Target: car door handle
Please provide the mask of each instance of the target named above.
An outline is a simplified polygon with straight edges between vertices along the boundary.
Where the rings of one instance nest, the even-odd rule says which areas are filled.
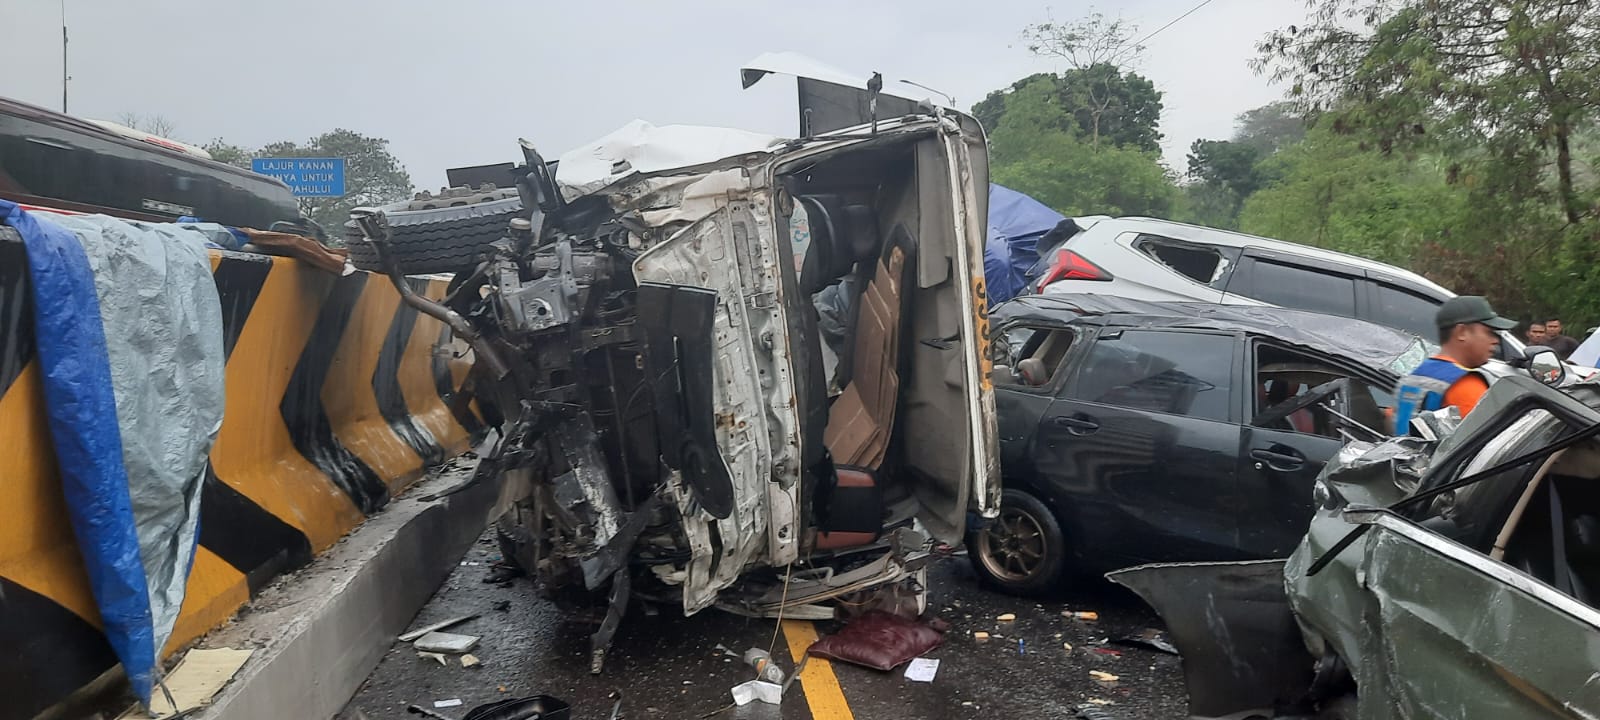
[[[1297,454],[1289,454],[1260,449],[1250,451],[1250,456],[1257,461],[1256,469],[1261,470],[1264,465],[1278,471],[1287,472],[1301,469],[1305,465],[1306,461],[1304,457]]]
[[[1102,427],[1098,422],[1086,415],[1079,414],[1072,416],[1058,416],[1052,419],[1052,423],[1058,427],[1065,428],[1071,433],[1078,435],[1086,435],[1094,433]]]

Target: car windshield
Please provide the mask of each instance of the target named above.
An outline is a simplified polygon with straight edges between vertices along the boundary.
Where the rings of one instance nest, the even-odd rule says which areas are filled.
[[[1421,364],[1424,360],[1437,352],[1440,347],[1421,338],[1417,338],[1406,350],[1389,363],[1389,369],[1403,377],[1409,374]]]

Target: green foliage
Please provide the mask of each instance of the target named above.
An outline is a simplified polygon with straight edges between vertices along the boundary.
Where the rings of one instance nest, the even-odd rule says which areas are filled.
[[[1195,219],[1205,224],[1229,228],[1234,228],[1243,200],[1262,186],[1265,175],[1260,168],[1261,154],[1254,146],[1232,141],[1197,140],[1192,143],[1188,158],[1188,175],[1192,182],[1185,192],[1194,204]]]
[[[1082,140],[1076,123],[1062,123],[1059,108],[1060,99],[1046,75],[1021,86],[1007,96],[1007,111],[991,134],[991,178],[998,183],[1027,194],[1065,214],[1155,215],[1164,217],[1172,211],[1177,193],[1156,153],[1130,147],[1095,146]]]
[[[213,139],[201,147],[211,154],[213,160],[244,169],[250,169],[252,154],[248,149],[228,143],[220,139]]]
[[[1097,64],[1081,70],[1073,69],[1058,75],[1036,74],[1018,81],[1007,89],[993,92],[973,108],[973,114],[986,128],[997,129],[1012,110],[1018,92],[1025,87],[1044,87],[1053,98],[1053,123],[1061,129],[1074,128],[1077,134],[1093,145],[1108,144],[1158,153],[1162,136],[1159,130],[1162,94],[1150,80],[1134,72],[1123,72],[1108,64]]]
[[[1309,232],[1314,243],[1400,261],[1457,291],[1485,293],[1508,312],[1530,315],[1557,311],[1590,324],[1600,319],[1600,279],[1594,272],[1600,203],[1593,163],[1598,155],[1592,136],[1600,95],[1600,5],[1584,0],[1308,0],[1312,21],[1275,32],[1259,45],[1259,68],[1292,88],[1291,99],[1297,112],[1319,114],[1323,136],[1308,138],[1302,151],[1284,158],[1284,179],[1246,202],[1244,226],[1267,232]]]
[[[1235,119],[1236,128],[1232,141],[1255,149],[1261,158],[1304,139],[1307,131],[1307,124],[1304,117],[1297,112],[1293,103],[1286,101],[1276,101],[1260,107],[1240,113]]]
[[[1366,152],[1352,139],[1322,129],[1265,161],[1265,170],[1282,178],[1245,200],[1239,226],[1246,232],[1348,252],[1403,266],[1411,266],[1425,244],[1439,242],[1456,230],[1468,196],[1463,188],[1446,183],[1446,173],[1436,158],[1420,158],[1414,161]]]

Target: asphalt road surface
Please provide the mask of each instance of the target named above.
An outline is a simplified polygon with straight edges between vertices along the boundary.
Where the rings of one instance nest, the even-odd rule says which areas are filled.
[[[757,703],[731,708],[730,687],[754,678],[752,669],[716,648],[719,644],[739,654],[752,647],[770,648],[788,671],[814,638],[838,630],[840,623],[824,622],[755,620],[711,610],[686,618],[664,609],[652,617],[634,607],[621,625],[602,675],[588,673],[588,639],[599,617],[572,617],[537,596],[530,580],[520,577],[506,586],[486,583],[500,554],[489,534],[477,544],[413,622],[413,628],[474,612],[480,616],[448,630],[483,638],[472,653],[483,664],[466,669],[453,656],[446,665],[419,656],[409,643],[396,643],[341,714],[339,720],[421,717],[405,713],[411,703],[433,710],[435,702],[461,700],[460,706],[438,708],[439,715],[459,720],[474,706],[502,699],[543,694],[571,704],[573,720],[608,720],[618,692],[622,696],[621,717],[636,720],[685,720],[709,716],[721,720],[870,720],[896,718],[1073,718],[1079,706],[1097,700],[1104,717],[1119,720],[1184,718],[1185,701],[1179,657],[1152,650],[1115,644],[1116,639],[1159,625],[1154,615],[1134,597],[1101,581],[1080,581],[1048,598],[1019,599],[981,589],[965,557],[938,558],[930,573],[929,607],[953,625],[941,647],[926,655],[941,661],[932,683],[907,681],[901,668],[889,673],[813,658],[778,707]],[[1063,611],[1097,611],[1100,620],[1086,623],[1063,617]],[[1089,674],[1096,670],[1118,676],[1114,687],[1105,687]],[[991,632],[991,640],[977,642],[975,631]],[[1013,622],[998,621],[1006,613],[1016,614]]]

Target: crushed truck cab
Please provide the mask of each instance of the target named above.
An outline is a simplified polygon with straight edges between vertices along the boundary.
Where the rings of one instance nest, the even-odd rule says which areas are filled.
[[[718,130],[632,126],[552,165],[524,142],[524,165],[515,171],[521,206],[501,239],[477,250],[475,266],[458,268],[442,302],[411,293],[407,301],[450,324],[475,347],[474,395],[498,432],[479,472],[524,474],[535,490],[498,524],[506,553],[558,598],[609,599],[610,614],[592,642],[595,672],[630,598],[680,606],[686,614],[714,607],[751,615],[832,616],[826,601],[922,605],[921,568],[929,538],[958,543],[970,512],[992,516],[998,506],[999,474],[982,273],[988,166],[982,131],[970,116],[934,109],[792,142]],[[403,294],[417,246],[397,246],[382,212],[362,209],[349,226],[353,242],[367,243]],[[735,154],[662,169],[660,158],[699,158],[731,147]]]

